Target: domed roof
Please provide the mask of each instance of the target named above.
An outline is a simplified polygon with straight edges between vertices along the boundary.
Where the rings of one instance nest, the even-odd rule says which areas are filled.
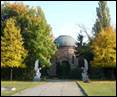
[[[76,44],[75,45],[76,41],[70,36],[66,35],[63,35],[59,36],[59,37],[55,39],[55,42],[59,47],[64,46],[75,46]]]

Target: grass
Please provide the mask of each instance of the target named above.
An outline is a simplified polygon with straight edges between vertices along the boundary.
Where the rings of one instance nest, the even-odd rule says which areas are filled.
[[[90,81],[90,83],[84,83],[81,81],[77,81],[87,94],[89,96],[116,96],[116,81]]]
[[[34,87],[35,86],[44,84],[46,82],[35,82],[21,81],[11,81],[13,82],[9,81],[1,81],[1,86],[8,87],[14,87],[17,89],[14,91],[9,91],[5,90],[7,91],[2,91],[1,94],[1,96],[10,96],[25,89],[28,88]]]

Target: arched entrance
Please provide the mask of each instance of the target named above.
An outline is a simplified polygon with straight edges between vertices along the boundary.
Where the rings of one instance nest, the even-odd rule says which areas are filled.
[[[62,61],[61,63],[59,62],[57,63],[56,68],[56,73],[59,78],[68,78],[70,73],[70,65],[68,61]]]

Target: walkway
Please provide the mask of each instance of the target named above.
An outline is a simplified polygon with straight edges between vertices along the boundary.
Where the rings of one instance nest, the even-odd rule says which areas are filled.
[[[84,94],[82,94],[80,89],[75,82],[75,81],[60,80],[49,80],[46,84],[38,86],[28,89],[25,90],[15,94],[14,96],[81,96]]]

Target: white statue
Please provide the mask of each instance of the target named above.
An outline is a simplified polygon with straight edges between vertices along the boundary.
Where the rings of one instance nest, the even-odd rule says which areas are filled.
[[[85,58],[84,61],[84,67],[82,67],[83,70],[82,75],[82,79],[84,82],[88,82],[89,80],[87,72],[88,70],[88,62]]]
[[[41,68],[38,68],[38,66],[39,60],[37,60],[35,61],[35,65],[34,69],[36,73],[36,77],[35,75],[34,80],[36,81],[40,80],[41,74],[40,72]]]

